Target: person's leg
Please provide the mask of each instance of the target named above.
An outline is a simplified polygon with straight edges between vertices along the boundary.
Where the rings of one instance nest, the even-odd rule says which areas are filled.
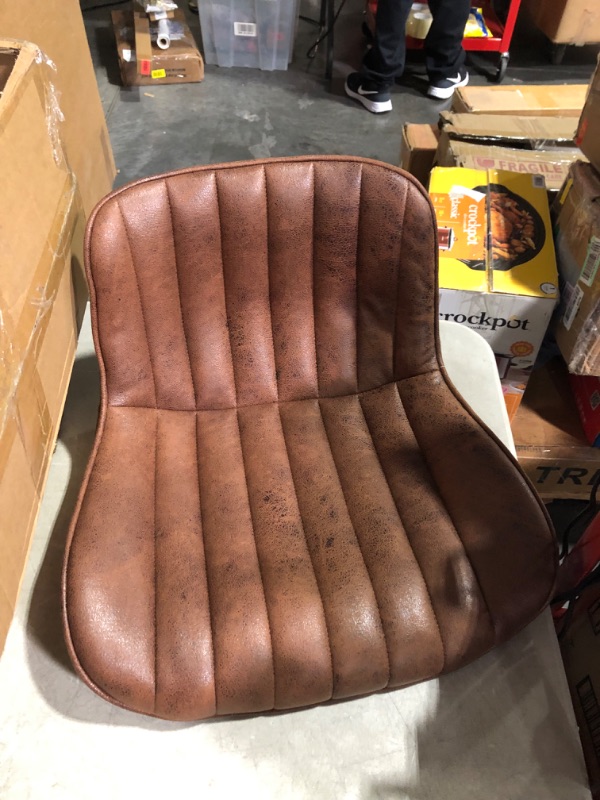
[[[378,0],[375,37],[373,45],[364,57],[360,72],[364,77],[381,85],[392,85],[395,78],[400,76],[404,70],[406,50],[405,43],[405,27],[413,0]]]
[[[471,5],[471,0],[429,0],[433,21],[425,42],[426,65],[430,83],[430,95],[438,97],[450,97],[457,85],[463,85],[469,80],[465,67],[465,54],[462,44],[463,36]],[[431,93],[431,87],[442,87],[442,94]],[[449,93],[445,94],[444,89]]]
[[[373,47],[367,52],[360,70],[347,76],[345,87],[346,94],[359,102],[372,113],[380,113],[392,110],[390,90],[395,78],[403,73],[405,58],[405,26],[413,0],[378,0],[375,37]]]

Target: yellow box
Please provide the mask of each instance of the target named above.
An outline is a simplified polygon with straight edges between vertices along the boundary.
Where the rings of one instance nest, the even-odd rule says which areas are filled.
[[[509,415],[514,417],[539,350],[557,299],[557,271],[547,197],[542,176],[495,170],[479,170],[457,167],[437,167],[431,173],[430,192],[438,223],[439,259],[439,314],[441,319],[464,324],[477,331],[487,340],[495,354]]]
[[[557,298],[557,270],[547,196],[543,176],[491,169],[486,171],[459,167],[437,167],[432,171],[429,192],[437,217],[439,250],[439,284],[441,288],[470,291],[490,292],[530,297]]]

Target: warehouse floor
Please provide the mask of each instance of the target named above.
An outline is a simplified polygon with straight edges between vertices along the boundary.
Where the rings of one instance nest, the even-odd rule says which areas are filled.
[[[268,72],[207,66],[204,83],[122,89],[109,11],[119,5],[98,8],[84,15],[118,170],[116,185],[150,174],[192,165],[262,157],[307,154],[348,154],[371,157],[397,165],[403,122],[435,122],[440,111],[450,105],[427,99],[422,58],[413,53],[410,67],[416,74],[394,89],[392,113],[375,116],[344,95],[343,84],[346,74],[359,66],[365,44],[361,31],[363,0],[348,0],[336,25],[334,76],[330,85],[324,78],[323,44],[313,62],[304,56],[318,34],[318,27],[300,20],[293,61],[288,71]],[[569,48],[560,68],[548,64],[545,39],[522,22],[514,38],[509,69],[505,82],[587,83],[595,66],[595,47]],[[471,81],[485,85],[497,66],[497,56],[472,55]],[[201,43],[198,16],[186,10],[196,40]],[[301,7],[302,14],[314,18],[318,13],[304,2]]]

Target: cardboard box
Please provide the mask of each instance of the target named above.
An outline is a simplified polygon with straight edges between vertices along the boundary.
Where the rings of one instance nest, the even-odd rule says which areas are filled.
[[[582,45],[600,42],[600,6],[596,0],[525,0],[525,6],[533,22],[554,43]]]
[[[569,499],[588,500],[593,482],[600,473],[600,450],[590,446],[583,431],[573,394],[570,389],[567,369],[561,358],[557,357],[548,363],[534,370],[529,381],[524,397],[512,424],[512,430],[519,462],[543,499]]]
[[[600,59],[598,65],[592,77],[584,108],[580,119],[576,138],[576,142],[583,152],[589,159],[596,169],[600,170]]]
[[[34,42],[56,67],[48,65],[47,70],[49,92],[54,88],[64,118],[60,133],[68,161],[77,179],[85,213],[89,214],[99,199],[111,190],[116,171],[81,12],[78,0],[27,0],[27,2],[0,2],[0,36]]]
[[[422,185],[427,186],[430,173],[434,163],[440,135],[440,131],[438,125],[422,124],[407,124],[403,126],[400,154],[400,166],[418,179]]]
[[[557,205],[558,213],[556,229],[557,255],[562,292],[562,301],[555,323],[556,340],[570,371],[576,374],[600,376],[600,177],[590,164],[577,162],[571,166],[567,183],[564,190],[559,194]]]
[[[175,20],[184,26],[184,39],[172,41],[168,50],[161,50],[153,44],[151,50],[151,61],[147,68],[147,74],[140,74],[137,68],[133,16],[131,12],[115,11],[111,14],[116,41],[121,75],[124,85],[152,85],[197,82],[202,81],[204,76],[204,64],[191,33],[185,21],[185,15],[178,9],[175,13]]]
[[[458,88],[453,95],[452,110],[461,113],[517,115],[524,116],[564,116],[579,117],[584,106],[588,85],[575,84],[563,85],[523,85],[474,86],[470,85]]]
[[[600,796],[600,601],[600,588],[597,584],[586,588],[575,605],[572,620],[561,642],[561,652],[579,731],[593,798],[597,800]]]
[[[582,376],[570,374],[569,378],[579,413],[583,429],[589,443],[595,447],[600,447],[600,378],[591,376]]]
[[[440,166],[457,166],[480,170],[495,169],[527,174],[543,176],[547,190],[555,192],[561,188],[568,175],[570,165],[583,155],[577,148],[558,148],[554,150],[530,150],[478,144],[451,139],[446,135],[436,155],[436,163]]]
[[[522,149],[536,150],[547,149],[554,147],[574,147],[577,123],[572,117],[547,117],[508,116],[489,114],[473,114],[442,112],[440,116],[440,124],[442,131],[440,142],[440,150],[446,138],[454,140],[499,146],[510,146]]]
[[[0,41],[4,87],[0,86],[0,171],[2,178],[0,218],[11,223],[3,226],[0,256],[0,520],[0,651],[10,624],[52,454],[75,353],[78,329],[88,295],[82,270],[84,217],[75,177],[69,167],[59,135],[60,122],[49,84],[47,64],[39,63],[37,46],[22,42]]]
[[[547,197],[541,177],[493,170],[483,171],[460,168],[437,167],[432,172],[429,191],[436,213],[438,226],[439,256],[440,318],[464,324],[479,332],[489,343],[495,353],[509,415],[514,417],[557,300],[557,273]]]

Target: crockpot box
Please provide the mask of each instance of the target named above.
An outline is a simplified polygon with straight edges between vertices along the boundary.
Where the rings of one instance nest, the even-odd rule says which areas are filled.
[[[437,217],[439,236],[439,319],[455,321],[479,332],[489,343],[495,353],[508,411],[511,419],[516,412],[557,301],[557,271],[546,190],[542,176],[494,170],[437,167],[432,171],[430,193]]]

